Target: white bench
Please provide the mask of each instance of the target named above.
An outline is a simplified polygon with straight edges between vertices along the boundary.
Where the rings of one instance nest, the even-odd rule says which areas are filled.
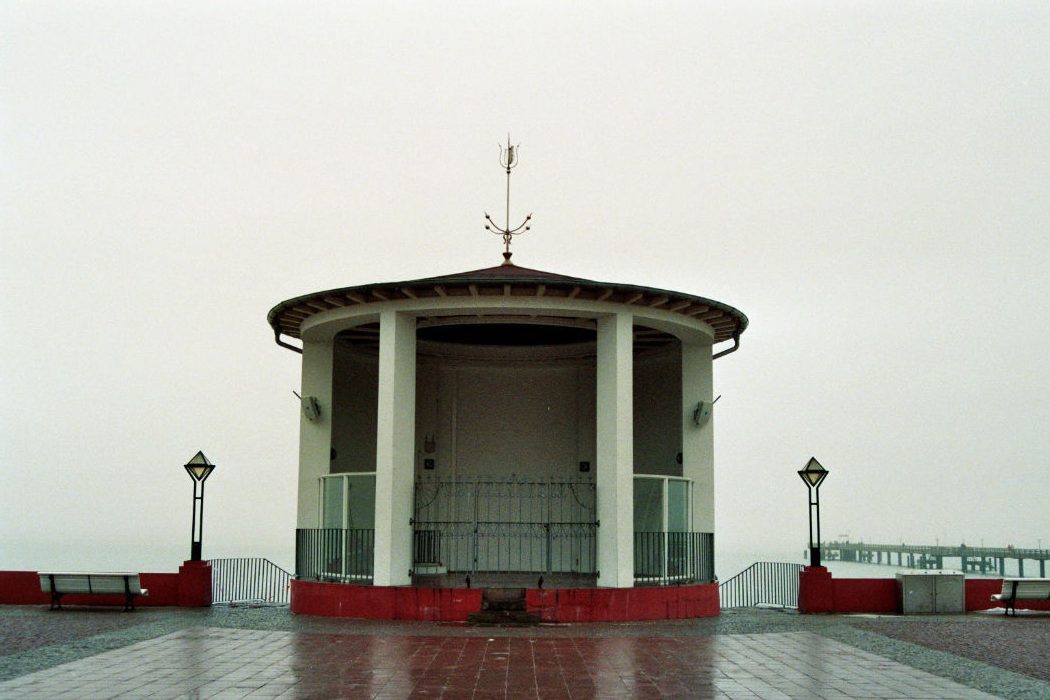
[[[134,611],[134,597],[148,595],[148,590],[141,588],[139,573],[101,573],[55,572],[39,574],[42,591],[51,595],[51,610],[61,609],[61,597],[66,594],[113,595],[123,595],[125,600],[124,611]]]
[[[1016,601],[1021,600],[1042,600],[1050,602],[1050,579],[1020,578],[1022,579],[1004,579],[1002,592],[991,596],[992,601],[1005,603],[1006,614],[1010,614],[1011,609],[1016,616]]]

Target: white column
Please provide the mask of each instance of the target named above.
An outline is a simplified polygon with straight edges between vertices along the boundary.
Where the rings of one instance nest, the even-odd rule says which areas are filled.
[[[633,520],[633,314],[618,313],[598,319],[597,340],[596,480],[599,525],[598,530],[598,585],[608,587],[630,587],[634,585]]]
[[[375,538],[374,585],[405,585],[410,583],[409,569],[412,565],[412,527],[409,522],[412,516],[414,479],[416,388],[416,317],[393,311],[383,311],[380,317],[380,334],[377,418]]]
[[[712,401],[712,352],[710,343],[682,342],[682,429],[683,477],[693,480],[692,522],[691,527],[694,532],[714,532],[714,467],[713,456],[714,410],[709,419],[698,427],[694,420],[694,412],[699,401]]]
[[[320,407],[320,418],[312,422],[300,411],[300,435],[297,528],[316,528],[320,526],[320,510],[319,477],[329,473],[332,427],[333,366],[334,358],[332,342],[303,341],[301,397],[315,397]]]

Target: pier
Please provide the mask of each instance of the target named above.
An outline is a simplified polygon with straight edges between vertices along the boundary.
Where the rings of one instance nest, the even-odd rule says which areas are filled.
[[[933,569],[956,568],[966,573],[977,573],[990,575],[1046,578],[1047,563],[1050,559],[1050,549],[1004,547],[974,547],[963,544],[953,545],[875,544],[846,541],[825,542],[821,546],[823,559],[827,561],[837,561],[879,564],[917,569]],[[1026,562],[1029,563],[1026,574]]]

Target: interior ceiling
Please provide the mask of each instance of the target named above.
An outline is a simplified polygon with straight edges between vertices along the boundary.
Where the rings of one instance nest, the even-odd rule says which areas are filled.
[[[437,342],[473,345],[498,346],[546,346],[588,342],[596,340],[596,331],[588,328],[526,324],[497,323],[499,324],[471,324],[444,326],[423,327],[419,329],[417,335],[419,339]]]
[[[596,342],[596,331],[594,327],[567,325],[560,323],[545,324],[542,319],[529,317],[526,321],[518,323],[503,321],[497,323],[474,321],[465,321],[453,324],[427,325],[421,324],[417,332],[418,340],[456,345],[490,347],[546,347]],[[370,323],[342,331],[337,335],[337,342],[363,351],[378,352],[379,342],[379,323]],[[676,338],[668,333],[636,324],[633,328],[635,354],[661,349],[675,342]]]

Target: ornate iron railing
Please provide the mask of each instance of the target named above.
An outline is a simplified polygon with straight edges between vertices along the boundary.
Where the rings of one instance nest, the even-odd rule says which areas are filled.
[[[209,560],[212,570],[212,604],[235,603],[249,603],[279,605],[287,605],[289,601],[289,585],[291,574],[265,558],[225,558]]]
[[[370,529],[301,528],[296,530],[296,578],[301,579],[324,581],[370,583],[373,577],[374,555],[374,530]]]
[[[634,532],[634,576],[636,584],[649,585],[677,585],[696,582],[709,582],[714,580],[714,552],[713,533],[689,532]]]
[[[767,605],[798,608],[799,575],[804,568],[802,564],[778,562],[757,562],[720,585],[721,608],[754,607],[760,605]]]

